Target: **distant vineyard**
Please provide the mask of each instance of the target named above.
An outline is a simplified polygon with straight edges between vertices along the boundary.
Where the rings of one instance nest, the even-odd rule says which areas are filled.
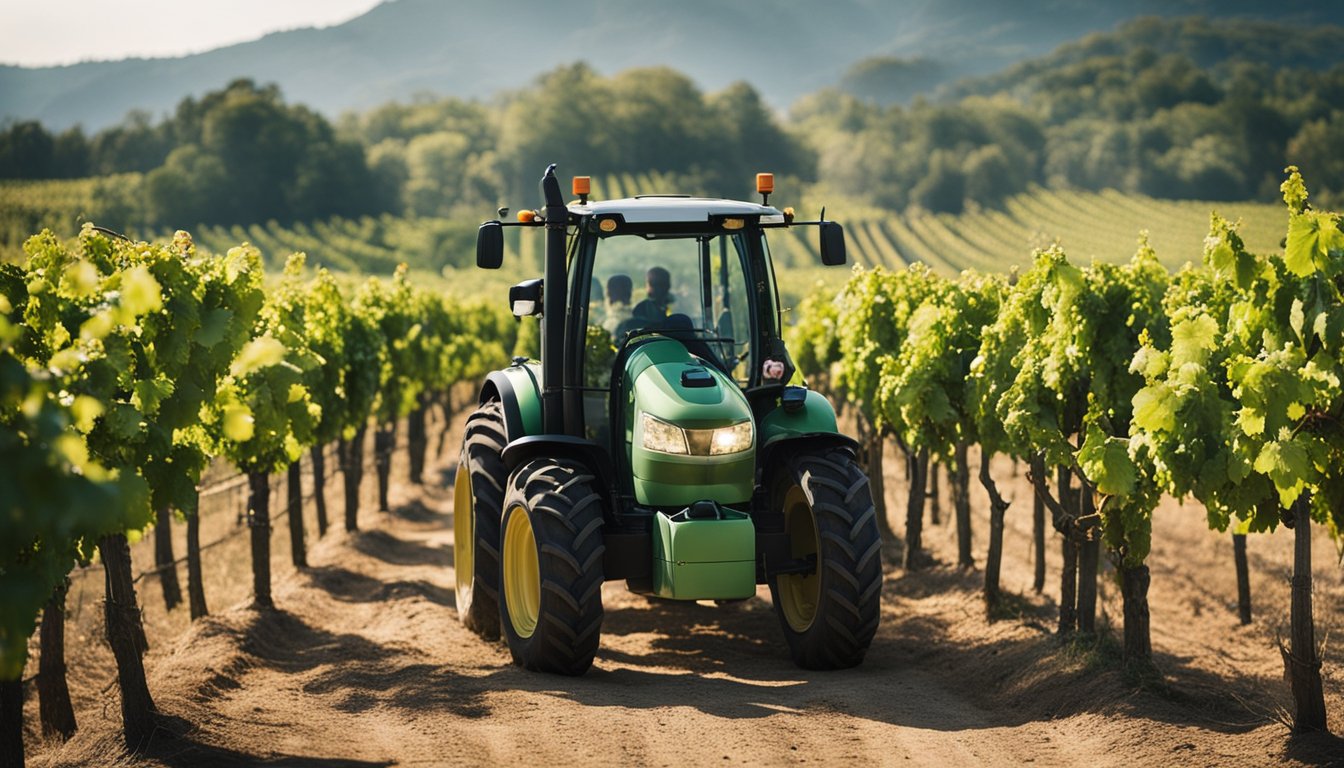
[[[1110,190],[1098,193],[1038,189],[1008,199],[1002,209],[983,209],[956,215],[912,211],[875,220],[857,220],[837,210],[830,214],[847,226],[852,260],[864,266],[898,267],[921,262],[947,277],[967,268],[1001,272],[1012,266],[1029,266],[1032,252],[1058,243],[1077,259],[1121,263],[1132,257],[1139,234],[1145,232],[1159,259],[1169,268],[1179,268],[1186,254],[1198,250],[1207,234],[1211,210],[1233,221],[1240,220],[1247,247],[1264,253],[1281,251],[1282,206],[1256,203],[1219,203],[1162,200]],[[774,249],[793,253],[800,247],[810,254],[817,247],[804,232],[791,232]]]
[[[262,224],[198,227],[193,233],[199,245],[209,251],[221,253],[241,242],[251,242],[269,259],[278,260],[293,252],[307,252],[316,264],[338,272],[388,273],[402,263],[419,270],[439,271],[446,267],[467,266],[472,260],[476,224],[436,218],[413,219],[384,215],[354,219],[336,219],[283,226],[273,221]],[[167,233],[152,233],[152,239],[162,239]]]
[[[20,246],[28,236],[47,228],[67,237],[77,233],[81,224],[87,221],[124,227],[133,220],[130,201],[141,187],[141,174],[128,173],[87,179],[26,181],[0,180],[0,257],[11,260],[16,257]]]
[[[960,215],[927,213],[916,209],[887,215],[866,205],[861,210],[831,209],[827,215],[844,223],[849,234],[851,260],[861,265],[894,267],[923,262],[937,273],[950,276],[967,267],[996,272],[1030,264],[1032,251],[1058,243],[1077,259],[1122,263],[1132,255],[1139,233],[1146,230],[1151,245],[1168,269],[1181,266],[1177,255],[1197,249],[1205,238],[1210,210],[1241,224],[1247,248],[1265,253],[1281,251],[1281,208],[1271,203],[1220,203],[1163,200],[1113,191],[1085,192],[1038,189],[1008,199],[1001,208],[972,210]],[[410,218],[386,215],[356,219],[334,219],[283,226],[274,222],[230,226],[208,225],[192,229],[198,246],[218,254],[243,241],[256,245],[267,258],[277,260],[294,251],[306,252],[323,266],[337,271],[384,273],[405,262],[413,269],[438,272],[471,266],[476,220],[462,221],[439,218]],[[129,229],[131,235],[155,239],[171,238],[171,231],[141,232],[126,223],[127,207],[114,201],[140,184],[138,174],[107,178],[0,183],[0,253],[16,259],[24,237],[47,226],[61,236],[72,236],[84,220]],[[594,199],[663,193],[707,194],[673,174],[616,174],[592,179]],[[818,265],[817,246],[809,230],[787,230],[772,234],[773,257],[781,268],[806,268]],[[523,264],[540,264],[515,235],[508,245]],[[783,192],[773,202],[788,206],[809,195]],[[509,201],[516,209],[534,204],[532,200]],[[480,220],[493,216],[495,211],[481,210]],[[816,214],[799,206],[800,216]]]

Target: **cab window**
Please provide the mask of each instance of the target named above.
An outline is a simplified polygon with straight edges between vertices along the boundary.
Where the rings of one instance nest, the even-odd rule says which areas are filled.
[[[588,310],[588,346],[585,362],[585,384],[601,388],[609,383],[615,351],[632,338],[655,331],[681,340],[691,352],[746,384],[749,368],[747,353],[752,333],[744,265],[747,253],[742,233],[648,238],[630,236],[605,238],[596,245]]]

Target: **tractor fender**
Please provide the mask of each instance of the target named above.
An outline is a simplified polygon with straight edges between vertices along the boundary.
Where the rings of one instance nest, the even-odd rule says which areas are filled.
[[[765,414],[759,421],[757,440],[758,447],[757,466],[762,468],[772,466],[780,450],[787,450],[803,445],[808,447],[831,446],[843,447],[857,452],[859,447],[855,440],[839,432],[835,412],[829,400],[819,393],[808,390],[802,407],[790,412],[781,407],[777,407]]]
[[[603,497],[604,518],[610,522],[613,518],[613,510],[610,501],[615,488],[611,460],[607,451],[595,441],[563,434],[540,434],[524,436],[511,441],[505,446],[502,456],[505,466],[510,474],[528,461],[538,458],[558,458],[576,462],[585,466],[596,478],[596,485]]]
[[[526,436],[539,434],[542,430],[540,386],[540,368],[538,363],[528,363],[508,367],[488,374],[479,394],[479,403],[483,404],[491,400],[501,400],[504,413],[506,436],[510,442]]]

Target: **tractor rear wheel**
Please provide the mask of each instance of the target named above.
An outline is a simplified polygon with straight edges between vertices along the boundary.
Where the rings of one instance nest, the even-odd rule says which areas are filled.
[[[882,577],[879,532],[868,479],[850,452],[842,448],[801,451],[788,458],[775,475],[771,493],[771,509],[782,511],[794,562],[815,562],[814,568],[807,572],[772,575],[768,580],[772,599],[794,662],[807,669],[835,669],[853,667],[862,661],[879,623]]]
[[[500,637],[500,617],[498,599],[500,529],[504,493],[508,475],[502,456],[506,438],[502,405],[498,400],[482,404],[467,420],[464,441],[455,482],[454,507],[454,564],[456,580],[456,608],[464,625],[485,639],[496,640]]]
[[[603,611],[601,589],[603,582],[603,531],[602,499],[588,470],[578,463],[553,459],[536,459],[519,466],[510,478],[502,522],[501,621],[514,662],[527,669],[567,675],[581,675],[590,667],[599,644]]]

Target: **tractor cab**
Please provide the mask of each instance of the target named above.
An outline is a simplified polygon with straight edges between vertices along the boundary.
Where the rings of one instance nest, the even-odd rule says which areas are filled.
[[[576,673],[590,665],[596,646],[576,625],[600,620],[600,582],[623,578],[632,590],[670,599],[744,600],[768,583],[796,661],[806,666],[851,666],[860,660],[877,622],[876,527],[866,481],[854,458],[855,442],[838,432],[833,406],[821,395],[788,383],[795,372],[781,336],[780,310],[766,232],[774,227],[817,226],[823,264],[845,263],[843,230],[833,221],[796,222],[792,210],[769,206],[773,177],[757,175],[761,203],[674,195],[646,195],[607,201],[590,201],[588,178],[574,178],[574,202],[564,203],[552,165],[541,180],[544,209],[521,211],[516,222],[488,221],[478,233],[478,266],[497,269],[503,258],[503,226],[537,227],[546,230],[545,275],[513,286],[508,297],[515,316],[541,316],[541,361],[521,360],[488,376],[468,426],[456,487],[455,544],[459,611],[465,623],[486,637],[504,632],[519,664],[541,670]]]
[[[690,358],[683,375],[689,389],[714,389],[721,385],[744,390],[767,382],[779,385],[792,370],[780,341],[778,301],[759,219],[783,220],[783,214],[765,206],[683,197],[656,196],[569,206],[578,220],[570,251],[570,309],[575,337],[585,339],[580,360],[584,435],[601,443],[610,443],[612,425],[622,426],[621,403],[611,397],[624,389],[623,373],[640,349],[679,346]],[[762,367],[766,359],[776,359],[772,379],[766,379]],[[656,352],[661,359],[680,354],[680,350]]]

